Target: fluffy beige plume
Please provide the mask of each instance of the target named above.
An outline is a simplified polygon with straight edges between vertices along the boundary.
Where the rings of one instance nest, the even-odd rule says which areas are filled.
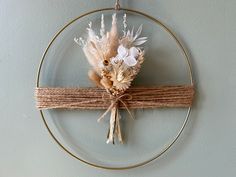
[[[104,60],[108,60],[109,61],[111,57],[115,56],[117,52],[117,47],[119,44],[118,34],[117,27],[117,21],[116,14],[113,14],[112,19],[112,24],[110,32],[105,33],[104,17],[102,14],[101,21],[101,29],[100,31],[101,37],[97,36],[92,28],[92,23],[90,23],[88,29],[87,27],[88,33],[88,37],[86,42],[83,47],[83,50],[88,61],[93,67],[95,71],[99,73],[100,72],[101,64]]]
[[[109,59],[113,57],[117,54],[117,50],[119,43],[118,31],[117,26],[117,19],[116,14],[113,14],[112,19],[112,26],[110,32],[109,34],[108,32],[108,37],[109,49],[106,56],[106,59]]]

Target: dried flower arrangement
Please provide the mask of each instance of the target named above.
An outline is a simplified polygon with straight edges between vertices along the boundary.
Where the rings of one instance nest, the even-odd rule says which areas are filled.
[[[121,134],[119,119],[120,119],[119,108],[119,102],[125,104],[120,98],[124,96],[130,96],[128,95],[124,95],[125,91],[130,87],[132,82],[136,76],[139,72],[142,64],[144,60],[144,50],[140,46],[147,41],[147,37],[140,37],[142,30],[142,24],[138,29],[135,34],[133,26],[132,30],[127,30],[127,17],[124,13],[123,20],[123,35],[119,36],[117,25],[117,15],[113,13],[112,18],[112,23],[110,31],[106,32],[105,28],[104,19],[104,15],[101,16],[101,22],[100,37],[96,34],[92,28],[92,22],[89,23],[89,27],[87,28],[88,36],[86,40],[79,38],[74,38],[74,41],[81,46],[86,57],[92,68],[88,73],[90,80],[99,87],[103,88],[110,94],[111,98],[111,106],[107,110],[98,120],[100,120],[111,110],[110,127],[108,133],[107,139],[107,143],[114,143],[114,136],[116,135],[121,144],[123,141]],[[127,111],[131,114],[129,110]]]

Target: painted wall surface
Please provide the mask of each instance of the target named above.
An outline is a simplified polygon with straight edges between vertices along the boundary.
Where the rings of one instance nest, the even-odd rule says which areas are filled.
[[[42,53],[54,34],[67,22],[83,13],[93,9],[113,6],[114,0],[25,0],[0,0],[0,124],[0,177],[54,177],[90,177],[94,176],[99,177],[154,177],[158,176],[165,177],[232,177],[236,175],[236,76],[236,0],[230,0],[126,0],[120,1],[123,7],[140,10],[160,19],[176,32],[177,36],[182,40],[187,47],[191,55],[197,89],[196,100],[190,120],[182,136],[172,149],[157,161],[141,168],[123,171],[109,171],[92,168],[79,162],[62,151],[49,136],[35,107],[34,96],[34,91],[36,72]]]

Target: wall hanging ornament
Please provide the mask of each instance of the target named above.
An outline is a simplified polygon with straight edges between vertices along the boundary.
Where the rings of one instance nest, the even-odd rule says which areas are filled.
[[[181,134],[189,118],[194,94],[194,88],[190,63],[186,50],[171,30],[160,21],[140,11],[121,8],[118,0],[117,0],[114,8],[107,8],[95,10],[82,15],[68,23],[57,33],[48,46],[41,60],[37,76],[37,83],[35,93],[37,107],[40,111],[44,123],[51,136],[62,149],[75,158],[89,165],[100,168],[117,170],[133,168],[146,164],[158,158],[171,147]],[[100,124],[95,123],[96,117]]]

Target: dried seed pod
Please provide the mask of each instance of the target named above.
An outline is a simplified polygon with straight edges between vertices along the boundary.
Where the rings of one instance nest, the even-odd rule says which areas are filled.
[[[104,66],[108,66],[109,62],[106,58],[104,61],[103,59],[103,62]]]

